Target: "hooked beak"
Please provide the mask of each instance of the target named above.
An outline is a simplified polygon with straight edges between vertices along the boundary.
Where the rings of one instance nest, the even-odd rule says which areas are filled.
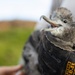
[[[56,21],[53,21],[49,19],[45,16],[41,16],[41,18],[42,18],[47,22],[50,24],[51,24],[52,27],[58,27],[58,25]]]

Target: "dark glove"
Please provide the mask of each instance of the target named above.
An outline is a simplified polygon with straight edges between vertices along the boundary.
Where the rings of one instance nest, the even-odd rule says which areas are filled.
[[[71,51],[60,49],[62,48],[57,47],[48,40],[46,36],[46,33],[43,33],[41,37],[41,40],[38,47],[40,48],[38,48],[39,50],[38,49],[39,58],[38,56],[40,70],[41,74],[42,75],[75,75],[75,51]]]

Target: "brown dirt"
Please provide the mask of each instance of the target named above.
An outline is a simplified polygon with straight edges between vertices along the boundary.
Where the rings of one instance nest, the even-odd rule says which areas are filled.
[[[23,21],[19,20],[16,20],[12,21],[1,21],[0,24],[0,30],[6,30],[13,27],[13,28],[16,27],[20,27],[25,28],[23,27],[31,28],[35,26],[36,24],[36,22],[32,21]]]

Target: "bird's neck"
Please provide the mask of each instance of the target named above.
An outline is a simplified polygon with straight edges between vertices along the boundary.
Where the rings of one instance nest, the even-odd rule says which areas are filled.
[[[73,38],[74,34],[74,29],[72,28],[65,28],[63,34],[62,39],[65,41],[72,41],[74,37]]]
[[[51,29],[54,31],[51,31],[51,34],[57,37],[62,39],[66,38],[70,38],[71,34],[72,36],[73,29],[69,27],[62,27],[64,26],[60,27]]]

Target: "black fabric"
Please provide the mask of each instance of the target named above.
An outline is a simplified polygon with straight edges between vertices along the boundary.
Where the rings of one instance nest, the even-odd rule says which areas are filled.
[[[49,42],[45,35],[47,33],[43,33],[42,36],[39,46],[39,51],[38,49],[39,53],[38,51],[39,55],[38,59],[39,61],[39,65],[41,72],[42,75],[65,75],[66,66],[68,61],[73,62],[75,62],[75,53],[73,52],[71,52],[66,50],[60,49],[60,48],[55,46],[54,44],[50,43],[50,40]]]
[[[39,31],[37,31],[30,36],[28,41],[26,42],[29,43],[33,46],[33,47],[37,53],[38,55],[38,59],[36,59],[40,62],[37,64],[37,69],[36,70],[42,75],[75,75],[75,51],[70,51],[64,50],[58,47],[57,47],[49,41],[49,37],[51,41],[52,40],[57,42],[57,39],[56,41],[54,37],[56,37],[52,35],[48,32],[44,32],[43,30],[41,34]],[[23,57],[25,62],[26,62],[25,70],[27,75],[35,75],[33,74],[29,74],[31,70],[29,66],[29,64],[30,60],[28,59],[24,53],[25,53],[26,49],[26,47],[24,47]],[[32,50],[30,48],[27,49]]]
[[[29,38],[29,40],[28,40],[34,48],[36,48],[39,41],[40,41],[40,37],[38,36],[40,36],[40,32],[39,31],[35,31]]]

